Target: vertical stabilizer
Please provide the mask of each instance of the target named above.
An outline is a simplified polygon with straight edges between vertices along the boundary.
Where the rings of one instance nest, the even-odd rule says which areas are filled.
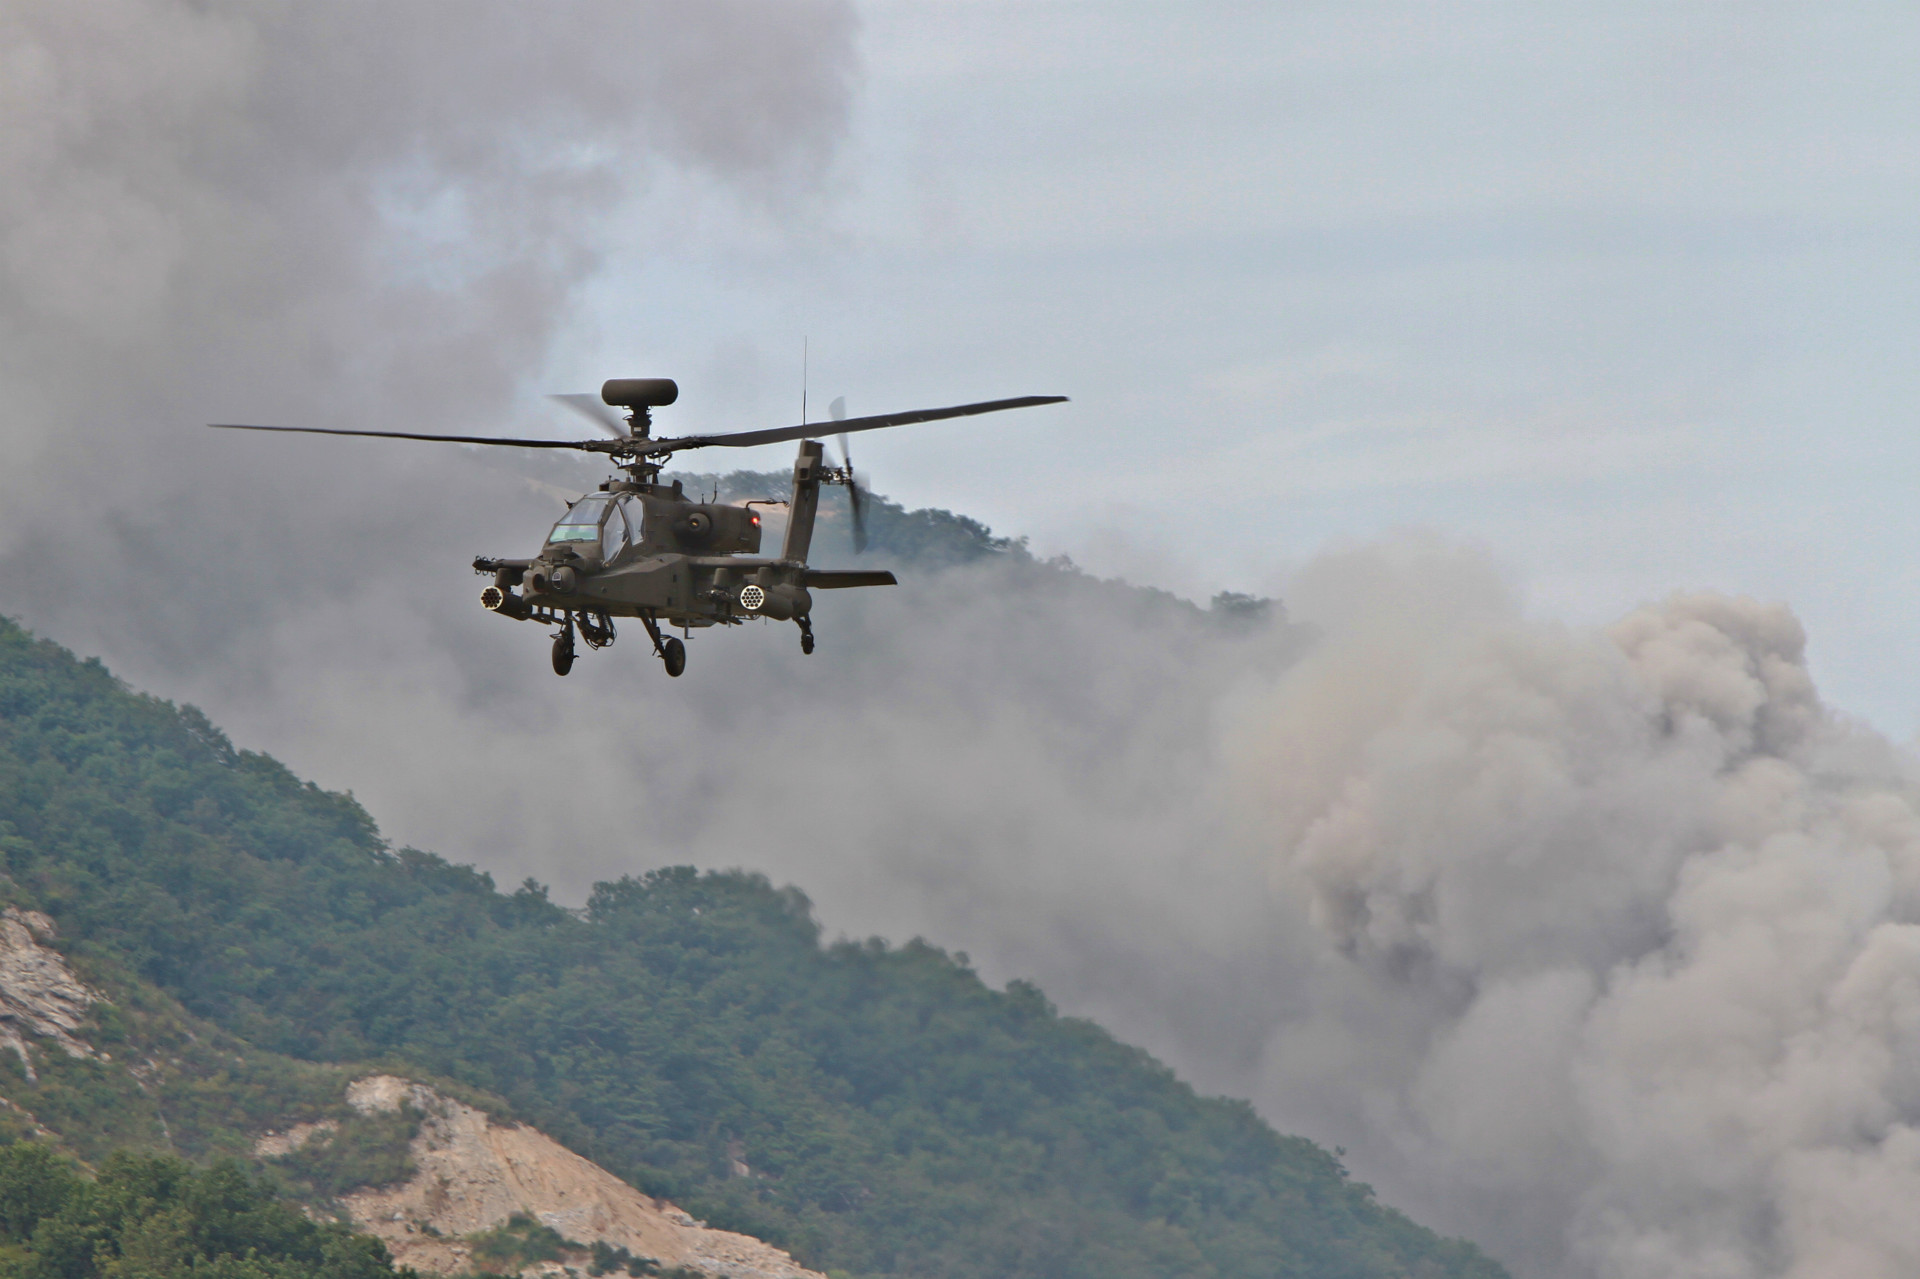
[[[824,445],[819,441],[803,440],[800,444],[794,471],[793,488],[781,558],[786,561],[805,563],[810,546],[820,488]]]

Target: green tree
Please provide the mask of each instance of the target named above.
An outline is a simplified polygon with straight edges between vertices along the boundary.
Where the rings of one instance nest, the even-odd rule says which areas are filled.
[[[92,1181],[36,1143],[22,1142],[0,1151],[0,1264],[10,1279],[389,1279],[413,1273],[395,1270],[382,1242],[335,1224],[316,1222],[257,1186],[240,1165],[229,1161],[198,1171],[179,1159],[121,1153],[109,1158]]]

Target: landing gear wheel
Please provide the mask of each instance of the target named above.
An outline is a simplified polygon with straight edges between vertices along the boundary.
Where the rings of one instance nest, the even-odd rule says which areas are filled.
[[[685,670],[686,654],[684,645],[678,637],[668,637],[663,642],[661,655],[666,672],[670,677],[678,677]]]
[[[570,672],[575,659],[575,652],[572,640],[571,629],[554,638],[552,650],[552,666],[556,675],[564,677]]]
[[[815,646],[814,637],[811,627],[809,618],[803,617],[797,620],[801,630],[801,649],[804,655],[812,654]]]

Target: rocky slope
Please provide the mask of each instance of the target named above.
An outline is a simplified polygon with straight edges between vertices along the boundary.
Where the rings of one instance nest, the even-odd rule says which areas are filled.
[[[356,1226],[385,1240],[398,1263],[429,1274],[454,1274],[478,1270],[469,1236],[500,1228],[518,1215],[531,1217],[576,1245],[602,1243],[667,1268],[676,1267],[731,1279],[822,1279],[782,1251],[744,1235],[709,1228],[672,1204],[651,1198],[528,1125],[494,1123],[485,1113],[399,1076],[379,1075],[355,1081],[347,1091],[348,1104],[363,1115],[412,1108],[422,1119],[410,1151],[418,1173],[402,1184],[351,1192],[342,1199]],[[586,1268],[587,1256],[582,1254],[524,1267],[525,1275]],[[289,1133],[263,1139],[258,1152],[270,1156],[287,1151],[300,1140]]]
[[[346,1090],[345,1104],[357,1114],[391,1114],[407,1107],[421,1119],[409,1151],[416,1173],[406,1182],[349,1191],[339,1200],[357,1228],[384,1239],[398,1264],[432,1276],[498,1269],[475,1258],[471,1238],[527,1217],[553,1230],[569,1244],[558,1257],[519,1268],[527,1276],[585,1271],[597,1242],[636,1260],[636,1268],[738,1279],[824,1279],[775,1247],[748,1236],[710,1228],[672,1204],[652,1198],[526,1124],[497,1123],[484,1112],[414,1081],[383,1073],[355,1080]],[[117,1062],[87,1040],[112,1001],[77,975],[53,943],[56,927],[45,914],[7,906],[0,914],[0,1050],[11,1053],[28,1085],[40,1085],[49,1066],[84,1061],[99,1075],[128,1077],[137,1089],[161,1067],[151,1055],[135,1051],[132,1062]],[[335,1134],[340,1121],[324,1117],[269,1131],[254,1141],[255,1157],[270,1163]],[[65,1146],[62,1133],[11,1097],[0,1096],[0,1103],[21,1120],[27,1134]],[[8,1088],[35,1104],[34,1089]]]
[[[8,906],[0,917],[0,1048],[14,1053],[29,1081],[37,1079],[27,1037],[42,1039],[73,1057],[90,1057],[94,1050],[77,1036],[83,1018],[99,996],[72,973],[59,953],[39,943],[52,940],[56,932],[52,920],[42,913]]]

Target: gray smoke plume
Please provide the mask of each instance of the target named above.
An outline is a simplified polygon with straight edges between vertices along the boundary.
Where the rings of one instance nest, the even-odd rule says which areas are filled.
[[[418,0],[395,6],[115,0],[92,6],[0,5],[0,469],[0,564],[12,609],[50,621],[79,643],[138,630],[138,678],[228,662],[227,681],[260,679],[259,641],[293,609],[377,611],[406,594],[409,563],[525,523],[551,503],[451,447],[330,447],[205,431],[207,420],[565,435],[577,427],[511,421],[526,378],[544,361],[568,299],[610,243],[644,244],[644,230],[619,221],[628,203],[662,174],[693,173],[754,207],[794,200],[842,133],[853,71],[853,15],[840,0],[725,0],[697,5],[596,0],[549,5]]]
[[[84,6],[0,5],[0,608],[166,695],[198,702],[237,739],[364,800],[390,834],[577,899],[591,880],[676,861],[761,868],[814,894],[831,929],[964,947],[991,980],[1023,976],[1165,1057],[1201,1086],[1251,1096],[1279,1126],[1339,1144],[1389,1201],[1486,1244],[1528,1276],[1887,1276],[1920,1273],[1920,798],[1909,757],[1825,707],[1809,681],[1798,624],[1782,607],[1706,596],[1667,600],[1600,632],[1532,621],[1482,557],[1413,540],[1323,557],[1280,588],[1297,622],[1253,625],[1014,555],[907,577],[900,589],[821,601],[821,652],[803,659],[790,626],[699,638],[686,677],[669,683],[631,636],[555,681],[538,631],[480,613],[469,556],[525,553],[564,493],[601,478],[584,463],[387,443],[214,436],[204,420],[531,431],[513,407],[600,250],[645,232],[617,215],[658,174],[690,170],[751,203],[795,202],[841,131],[853,70],[851,14],[835,3],[251,5],[124,0]]]
[[[1280,1126],[1341,1144],[1391,1201],[1486,1243],[1524,1275],[1733,1276],[1909,1275],[1920,1258],[1920,1225],[1908,1210],[1920,1173],[1920,802],[1911,758],[1822,705],[1807,672],[1801,628],[1785,607],[1714,596],[1675,597],[1595,631],[1531,621],[1481,557],[1416,541],[1327,556],[1286,586],[1304,626],[1240,630],[1069,575],[1026,582],[1007,564],[936,576],[840,616],[855,656],[831,681],[754,691],[758,724],[722,740],[738,779],[682,778],[677,795],[711,797],[670,819],[701,861],[766,865],[814,890],[837,924],[965,943],[989,976],[1035,976],[1064,1003],[1148,1044],[1202,1084],[1253,1097]],[[673,777],[672,751],[656,750],[641,775]]]
[[[1616,1276],[1902,1275],[1920,1266],[1920,1132],[1920,801],[1910,759],[1822,706],[1807,672],[1801,627],[1784,607],[1713,596],[1678,597],[1634,613],[1600,634],[1525,622],[1471,564],[1373,551],[1324,561],[1296,585],[1295,601],[1326,630],[1308,658],[1249,689],[1220,740],[1250,844],[1263,851],[1274,920],[1306,918],[1308,966],[1291,974],[1313,993],[1269,1027],[1262,1092],[1272,1110],[1347,1142],[1407,1200],[1476,1230],[1529,1273]]]

